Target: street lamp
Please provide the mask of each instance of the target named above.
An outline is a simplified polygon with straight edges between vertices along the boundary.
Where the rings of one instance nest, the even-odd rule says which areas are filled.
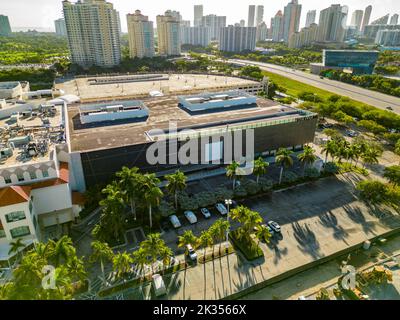
[[[228,226],[226,234],[226,238],[227,246],[229,245],[229,232],[230,230],[229,221],[230,205],[232,205],[232,200],[230,199],[225,199],[225,203],[227,206],[228,213],[227,214],[227,218]]]

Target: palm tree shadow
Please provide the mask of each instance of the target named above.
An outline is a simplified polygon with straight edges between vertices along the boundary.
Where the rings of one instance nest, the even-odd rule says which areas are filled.
[[[282,258],[282,257],[287,255],[288,253],[288,249],[289,248],[285,247],[282,249],[278,247],[276,240],[272,240],[272,238],[269,243],[267,245],[270,250],[274,252],[274,257],[273,262],[276,266]]]
[[[321,258],[323,256],[320,252],[320,247],[319,243],[316,238],[315,233],[311,230],[307,224],[302,226],[297,222],[292,223],[292,227],[294,231],[294,236],[298,244],[298,248],[311,256],[315,259]]]
[[[343,210],[347,213],[347,215],[352,221],[361,225],[365,233],[371,233],[375,235],[376,233],[374,232],[375,226],[366,220],[365,216],[364,215],[359,207],[352,207],[348,205],[344,205],[346,206],[343,206]]]
[[[320,220],[320,224],[326,228],[330,228],[333,229],[335,239],[344,241],[347,245],[349,243],[344,239],[348,237],[348,233],[342,226],[338,225],[338,221],[336,216],[330,211],[325,213],[319,217]]]

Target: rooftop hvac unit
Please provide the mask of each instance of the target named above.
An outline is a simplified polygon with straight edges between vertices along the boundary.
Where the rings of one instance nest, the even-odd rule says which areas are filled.
[[[5,158],[11,157],[13,154],[13,149],[11,148],[2,148],[4,149],[0,149],[0,159]]]

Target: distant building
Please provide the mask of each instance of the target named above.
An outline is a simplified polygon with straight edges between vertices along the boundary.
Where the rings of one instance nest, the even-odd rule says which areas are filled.
[[[312,45],[316,41],[318,33],[318,25],[314,23],[307,27],[303,28],[300,32],[294,33],[289,40],[288,44],[289,48],[300,48]]]
[[[384,30],[400,30],[400,25],[369,25],[365,27],[364,33],[364,37],[371,40],[375,40],[377,35],[379,31]]]
[[[249,5],[248,14],[248,27],[254,27],[255,25],[255,16],[256,6],[254,5]]]
[[[245,27],[245,20],[244,19],[240,20],[240,23],[239,23],[241,27]]]
[[[306,21],[305,27],[309,27],[310,25],[315,23],[316,19],[316,10],[311,10],[307,12]]]
[[[118,20],[118,14],[112,4],[103,0],[89,1],[72,3],[66,0],[63,3],[63,9],[67,32],[67,36],[71,55],[72,62],[85,67],[95,65],[103,67],[111,67],[119,64],[121,60],[121,50]]]
[[[384,29],[386,30],[382,30],[378,31],[375,41],[376,44],[387,47],[400,47],[400,30],[392,30]]]
[[[134,14],[128,14],[127,16],[128,36],[130,55],[131,58],[140,57],[138,58],[149,57],[153,57],[155,53],[154,42],[154,31],[153,22],[148,20],[148,16],[142,15],[140,10],[136,10]]]
[[[203,5],[194,5],[194,26],[200,26],[202,22],[203,12]]]
[[[56,35],[62,37],[66,37],[67,35],[67,31],[65,21],[64,19],[58,19],[54,21],[55,27]]]
[[[302,7],[299,3],[298,5],[298,0],[292,0],[284,9],[284,25],[283,38],[287,43],[289,39],[292,34],[299,31],[301,12]]]
[[[181,21],[180,22],[180,26],[183,27],[191,27],[191,21],[189,20],[183,20]]]
[[[323,50],[323,60],[322,64],[314,63],[316,64],[311,64],[311,72],[315,74],[319,74],[322,70],[330,69],[345,70],[343,69],[351,70],[353,74],[372,74],[379,55],[379,51],[353,50]]]
[[[2,15],[0,15],[0,36],[10,36],[12,31],[11,30],[11,29],[8,16]]]
[[[271,26],[272,40],[276,42],[282,41],[283,37],[284,25],[284,20],[283,16],[282,11],[278,11],[276,15],[271,19]]]
[[[209,27],[211,30],[211,36],[212,40],[219,39],[220,29],[226,27],[226,20],[227,20],[226,16],[219,16],[212,14],[210,14],[202,17],[202,21],[201,26],[204,27]]]
[[[256,27],[247,27],[229,26],[224,28],[221,28],[220,33],[219,49],[222,51],[233,52],[254,51],[256,46]]]
[[[259,41],[265,41],[268,37],[268,28],[265,22],[263,22],[257,25],[256,36],[256,40]]]
[[[362,21],[364,12],[361,10],[355,10],[352,15],[350,26],[356,27],[356,30],[360,31],[361,29]]]
[[[345,29],[348,10],[347,7],[334,4],[320,12],[318,33],[317,42],[343,42],[345,37],[346,29]]]
[[[369,25],[370,17],[371,17],[372,7],[370,4],[369,6],[367,6],[364,12],[363,21],[362,20],[361,30],[361,34],[363,34],[366,26]]]
[[[201,46],[205,47],[209,45],[211,41],[211,28],[207,27],[204,27],[199,26],[195,27],[181,27],[181,44],[188,44],[196,46]]]
[[[166,11],[164,15],[157,15],[157,23],[158,45],[158,51],[160,55],[169,56],[181,55],[180,23],[178,19],[175,14],[170,11]]]
[[[371,25],[384,25],[388,24],[389,18],[389,16],[391,15],[387,14],[386,15],[381,17],[377,19],[372,22],[371,21]]]
[[[398,14],[394,14],[394,16],[393,14],[390,20],[390,23],[388,24],[393,25],[397,25],[399,20],[399,16]]]
[[[264,6],[260,5],[259,4],[256,8],[256,26],[257,26],[263,22],[264,18]]]

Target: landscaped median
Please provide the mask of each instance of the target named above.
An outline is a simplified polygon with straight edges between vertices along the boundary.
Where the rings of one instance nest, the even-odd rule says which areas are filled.
[[[229,237],[235,247],[245,256],[248,261],[252,261],[262,257],[264,256],[264,254],[262,250],[256,242],[252,239],[250,235],[240,235],[240,231],[239,229],[229,233]]]

